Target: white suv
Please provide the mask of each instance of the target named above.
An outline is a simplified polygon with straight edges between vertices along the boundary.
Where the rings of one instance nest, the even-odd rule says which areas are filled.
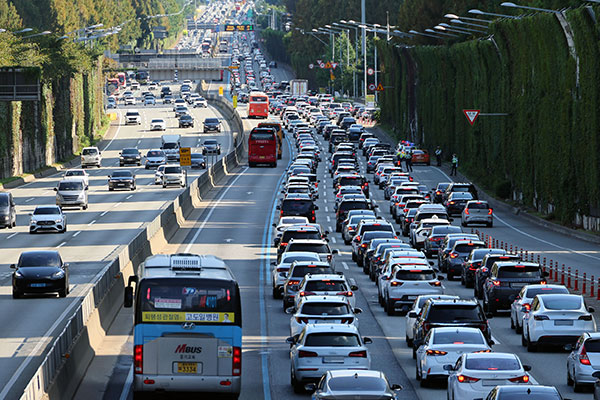
[[[126,112],[125,118],[125,122],[127,125],[131,124],[135,124],[140,125],[141,123],[141,117],[139,111],[135,109],[131,109]]]
[[[351,283],[346,279],[344,275],[338,274],[319,274],[315,275],[311,274],[306,274],[304,278],[300,283],[294,299],[294,305],[297,309],[303,298],[310,296],[326,296],[330,295],[345,296],[348,300],[351,307],[354,308],[356,304],[356,297],[353,292],[359,289],[358,288],[355,283],[354,279],[350,278]]]
[[[178,185],[182,187],[186,187],[187,175],[186,170],[179,166],[173,165],[166,165],[163,170],[162,177],[162,184],[164,189],[169,185]]]
[[[90,166],[94,166],[101,167],[102,160],[102,156],[100,150],[96,146],[92,147],[86,147],[82,149],[81,156],[81,164],[82,168]]]
[[[300,333],[306,324],[322,324],[326,323],[347,324],[353,325],[358,329],[358,318],[355,316],[363,311],[358,308],[352,310],[346,297],[342,296],[310,296],[303,299],[300,303],[297,309],[293,307],[287,309],[285,313],[293,314],[290,320],[290,336],[294,336]]]

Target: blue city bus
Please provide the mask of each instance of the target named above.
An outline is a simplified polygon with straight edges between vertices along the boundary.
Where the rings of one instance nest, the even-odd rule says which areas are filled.
[[[219,394],[231,399],[238,399],[241,387],[242,319],[239,285],[231,271],[224,261],[212,255],[178,254],[154,255],[147,258],[139,267],[137,275],[131,276],[125,291],[125,307],[134,307],[134,352],[133,356],[134,376],[133,383],[134,399],[139,399],[153,392]]]

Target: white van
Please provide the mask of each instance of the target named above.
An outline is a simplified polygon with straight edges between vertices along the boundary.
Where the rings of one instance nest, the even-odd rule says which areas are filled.
[[[56,192],[56,205],[62,208],[65,207],[80,207],[85,211],[88,207],[88,188],[82,178],[70,177],[70,178],[61,180],[58,185],[54,189]]]
[[[164,152],[168,161],[174,162],[179,161],[179,149],[181,146],[180,142],[181,136],[178,134],[170,134],[166,135],[161,136],[162,143],[161,148]]]

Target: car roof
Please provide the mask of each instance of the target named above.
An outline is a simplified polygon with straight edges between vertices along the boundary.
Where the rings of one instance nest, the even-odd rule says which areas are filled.
[[[313,244],[325,244],[329,243],[325,240],[323,239],[298,239],[292,238],[289,243],[290,244],[294,243]]]
[[[532,385],[500,385],[496,387],[499,391],[506,393],[518,393],[523,395],[531,393],[557,393],[558,391],[554,386]],[[485,354],[490,354],[489,352]]]
[[[496,265],[500,268],[505,267],[517,265],[530,266],[538,267],[541,265],[533,262],[519,261],[496,261],[495,264]]]
[[[485,359],[493,358],[498,359],[505,358],[509,358],[518,359],[517,355],[513,353],[503,352],[485,352],[481,353],[475,352],[471,352],[473,353],[465,353],[465,356],[469,358],[487,358]],[[440,329],[438,328],[433,328],[436,329]],[[477,329],[479,328],[475,328],[473,329]]]
[[[343,280],[345,281],[346,279],[344,275],[334,274],[317,274],[313,275],[309,273],[305,275],[305,279],[306,281],[313,280],[320,280],[318,281],[327,280]]]
[[[433,298],[427,301],[431,301],[434,305],[446,305],[457,304],[466,305],[464,304],[471,305],[479,305],[479,302],[475,299],[467,299],[463,298],[453,299],[437,299]]]
[[[320,258],[317,253],[308,251],[287,251],[283,254],[282,255],[282,259],[283,257],[294,256],[313,256],[315,257],[315,261],[320,260]]]
[[[360,335],[356,326],[348,324],[338,324],[320,323],[315,324],[306,324],[304,329],[307,334],[310,333],[328,332],[341,333],[355,333]]]

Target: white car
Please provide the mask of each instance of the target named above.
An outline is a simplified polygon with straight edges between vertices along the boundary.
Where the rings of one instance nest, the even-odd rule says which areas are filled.
[[[195,108],[199,108],[199,107],[203,108],[207,108],[208,106],[206,99],[205,99],[201,97],[194,100],[193,107]]]
[[[522,333],[523,324],[522,326],[523,315],[529,312],[534,297],[539,294],[568,294],[569,292],[567,288],[563,285],[545,284],[533,284],[524,286],[519,293],[514,301],[511,305],[510,313],[511,323],[511,328],[516,330],[516,333]]]
[[[124,104],[127,105],[136,105],[136,98],[132,96],[127,96],[125,97],[124,98]]]
[[[538,295],[533,299],[530,312],[523,315],[523,323],[522,344],[527,347],[527,351],[536,351],[541,344],[558,344],[562,345],[575,343],[578,337],[585,332],[596,332],[596,323],[592,314],[595,310],[591,307],[587,307],[583,296],[572,294],[549,294],[545,295]]]
[[[83,147],[81,154],[81,167],[84,168],[88,166],[96,166],[100,168],[102,163],[102,156],[100,151],[98,147],[93,146],[91,147]]]
[[[431,231],[434,226],[447,226],[451,223],[446,219],[441,218],[437,218],[437,215],[432,218],[427,218],[422,220],[415,228],[410,231],[410,239],[411,245],[417,249],[424,247],[424,243],[427,239]]]
[[[319,274],[317,275],[307,274],[298,286],[298,291],[294,298],[294,305],[297,309],[303,297],[314,296],[341,295],[347,298],[352,308],[354,308],[356,304],[356,297],[353,292],[359,289],[354,282],[354,279],[350,278],[350,283],[344,275],[332,274]]]
[[[272,264],[271,276],[272,284],[272,293],[274,299],[282,298],[283,286],[288,277],[288,273],[293,262],[298,261],[320,262],[320,258],[318,254],[313,252],[290,252],[283,256],[278,264],[274,262]]]
[[[165,131],[166,129],[166,122],[164,119],[160,118],[155,118],[157,119],[152,119],[150,125],[150,130],[153,131],[157,130],[160,131]]]
[[[63,177],[66,178],[74,177],[82,179],[86,187],[90,186],[89,185],[89,176],[87,172],[83,169],[70,169],[65,172],[65,173]]]
[[[408,347],[412,347],[413,345],[414,332],[413,331],[416,320],[423,306],[427,300],[431,298],[440,299],[458,299],[460,296],[449,295],[429,294],[421,295],[417,297],[412,306],[407,313],[405,317],[405,339]]]
[[[155,185],[162,184],[162,179],[166,165],[164,164],[158,166],[155,172],[154,181]]]
[[[383,306],[388,315],[392,316],[396,314],[396,309],[400,309],[405,314],[419,295],[426,294],[443,294],[445,288],[442,284],[443,276],[438,276],[434,270],[428,265],[422,265],[422,260],[416,260],[420,263],[415,264],[409,259],[400,262],[392,268],[392,273],[382,280],[382,286]]]
[[[64,214],[59,206],[51,205],[47,206],[37,206],[34,211],[30,215],[29,233],[31,234],[46,231],[52,231],[60,233],[66,232],[67,228],[67,219],[65,214]]]
[[[290,350],[291,368],[291,383],[296,393],[304,392],[304,384],[308,382],[317,382],[325,372],[332,370],[363,369],[370,369],[371,363],[371,358],[366,345],[372,343],[371,338],[361,336],[357,328],[352,325],[334,324],[307,324],[299,336],[286,338],[286,342],[292,346]]]
[[[187,174],[185,169],[180,166],[176,165],[166,165],[163,171],[162,176],[162,184],[164,189],[169,185],[177,185],[183,187],[185,187],[187,183]]]
[[[289,308],[285,313],[293,314],[290,319],[290,336],[298,335],[307,324],[317,324],[321,323],[338,324],[348,324],[353,325],[358,329],[358,318],[355,316],[363,311],[359,308],[351,309],[348,299],[344,296],[310,296],[303,299],[300,303],[297,309],[293,307]]]
[[[585,385],[588,386],[595,385],[597,380],[594,374],[600,372],[600,333],[594,332],[592,333],[584,333],[577,341],[567,359],[567,384],[574,387],[574,392],[581,392]],[[597,384],[595,389],[597,390]]]
[[[454,364],[444,366],[451,373],[448,378],[447,395],[448,400],[472,400],[485,398],[496,385],[509,385],[530,384],[530,378],[527,372],[531,370],[530,366],[522,364],[518,356],[511,353],[475,352],[477,353],[464,353]]]
[[[422,387],[426,387],[428,383],[434,379],[439,379],[446,380],[450,372],[443,366],[449,364],[454,365],[457,360],[463,353],[484,352],[491,352],[491,348],[482,332],[479,328],[465,327],[440,327],[436,328],[432,328],[425,337],[423,343],[416,351],[416,377]]]

